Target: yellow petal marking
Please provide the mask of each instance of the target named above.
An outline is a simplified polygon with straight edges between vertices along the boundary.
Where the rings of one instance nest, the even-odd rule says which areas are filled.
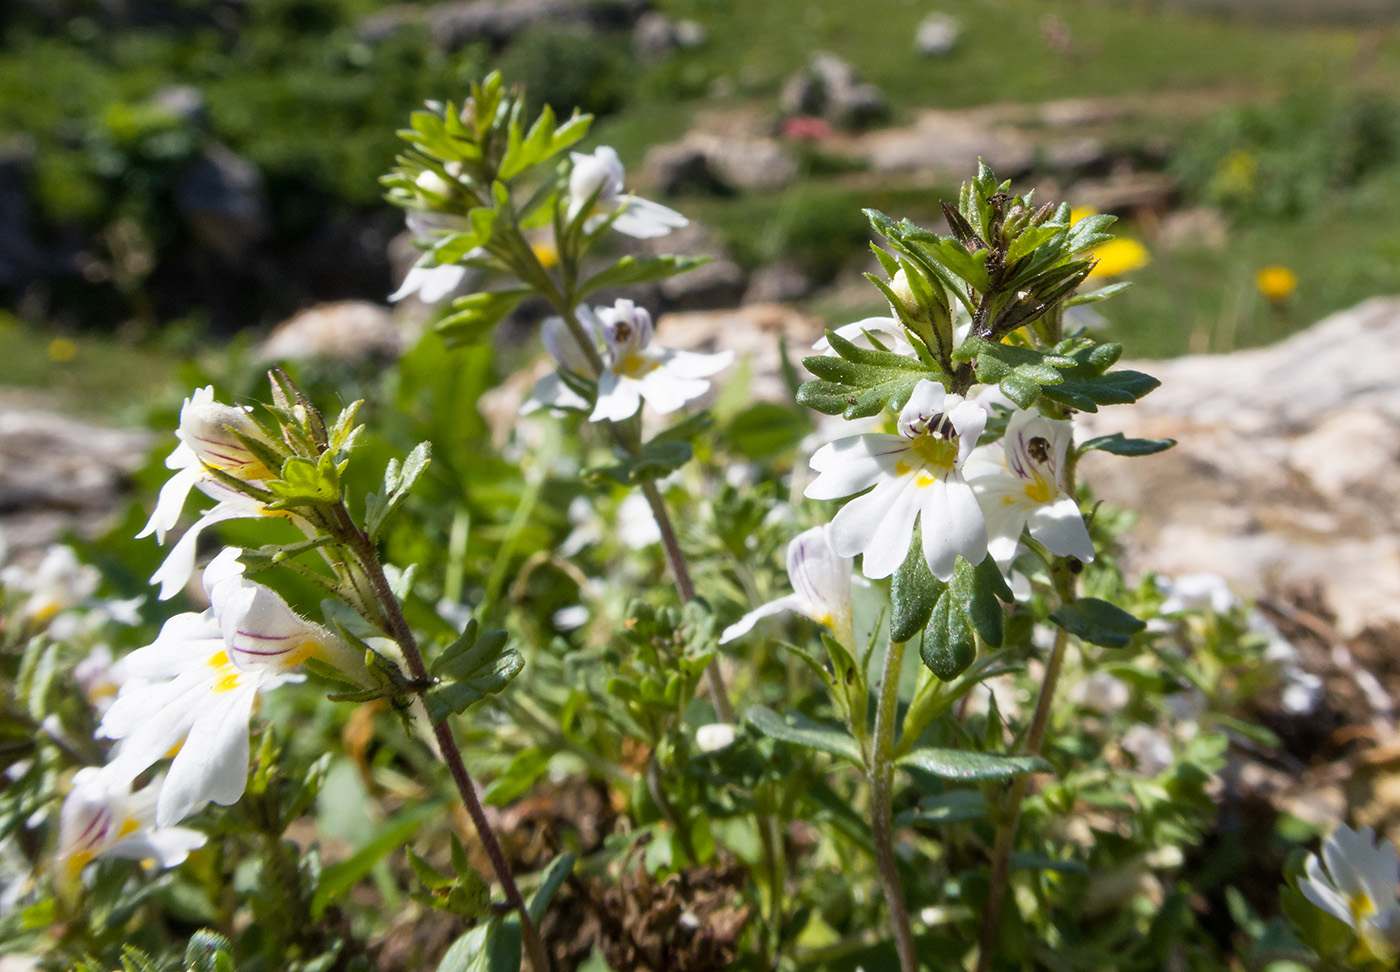
[[[221,650],[211,655],[207,663],[217,674],[217,679],[212,687],[212,691],[216,694],[226,693],[238,687],[241,681],[242,674],[232,663],[225,651]]]

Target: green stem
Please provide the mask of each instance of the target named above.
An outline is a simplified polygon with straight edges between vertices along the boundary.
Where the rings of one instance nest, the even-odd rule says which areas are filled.
[[[895,726],[898,702],[898,687],[906,644],[892,641],[886,653],[876,714],[874,736],[868,772],[871,789],[872,832],[878,869],[885,892],[902,972],[919,972],[907,907],[893,849],[893,759]]]
[[[993,853],[986,910],[984,916],[976,971],[989,972],[994,955],[1001,911],[1009,880],[1009,866],[1021,807],[1028,785],[1028,774],[1021,774],[1012,783],[997,829]],[[1039,755],[1048,726],[1053,697],[1066,654],[1068,637],[1063,628],[1057,628],[1056,638],[1047,661],[1045,674],[1037,704],[1022,753],[1033,756]]]

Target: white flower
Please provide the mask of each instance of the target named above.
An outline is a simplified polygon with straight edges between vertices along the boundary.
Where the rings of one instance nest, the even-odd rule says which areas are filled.
[[[734,726],[727,723],[712,723],[699,727],[696,731],[696,743],[702,752],[713,752],[724,749],[732,745],[737,737],[737,732]]]
[[[552,316],[545,319],[541,326],[541,338],[547,352],[558,366],[581,376],[590,376],[593,370],[588,355],[562,317]],[[520,407],[520,414],[530,414],[542,408],[583,410],[588,408],[588,402],[564,382],[557,370],[548,373],[538,380],[530,394]],[[576,320],[592,341],[596,351],[599,327],[593,313],[584,305],[576,310]]]
[[[120,675],[114,664],[111,649],[104,643],[96,645],[72,670],[73,677],[86,700],[99,714],[104,713],[110,706],[120,687]]]
[[[1167,596],[1160,609],[1162,616],[1192,611],[1209,611],[1216,614],[1225,614],[1239,603],[1225,579],[1215,573],[1195,573],[1181,576],[1173,579],[1157,577],[1157,585]]]
[[[571,223],[596,192],[592,211],[585,224],[585,232],[592,232],[615,213],[612,225],[618,232],[640,239],[651,238],[667,235],[674,229],[688,225],[688,220],[681,214],[657,203],[629,194],[623,195],[624,169],[616,152],[611,147],[601,146],[591,154],[571,153],[573,165],[570,175],[568,195],[568,218]]]
[[[57,545],[49,548],[38,567],[32,573],[17,566],[6,567],[0,574],[0,585],[9,590],[28,594],[17,615],[42,626],[63,611],[76,606],[94,595],[100,581],[100,573],[96,568],[81,563],[72,547]]]
[[[1170,738],[1163,732],[1143,724],[1135,724],[1125,732],[1119,744],[1122,749],[1133,757],[1139,771],[1144,777],[1154,777],[1172,765],[1173,753]]]
[[[1018,410],[1011,416],[1003,441],[1002,467],[987,475],[970,478],[985,516],[989,538],[989,552],[1003,570],[1013,561],[1023,530],[1029,527],[1030,535],[1057,556],[1071,556],[1087,563],[1094,559],[1094,550],[1075,497],[1068,493],[1064,479],[1065,456],[1073,435],[1072,422],[1051,419],[1034,410]]]
[[[131,793],[131,780],[106,768],[88,767],[78,771],[60,812],[58,844],[55,863],[61,882],[71,883],[91,860],[102,856],[143,861],[162,868],[172,867],[184,861],[190,851],[202,846],[207,841],[203,834],[185,828],[156,826],[154,818],[159,783],[154,783],[135,793]]]
[[[359,654],[325,629],[296,615],[276,593],[243,578],[237,549],[228,548],[213,560],[205,571],[204,584],[213,606],[207,612],[179,614],[167,621],[155,642],[120,659],[123,687],[99,727],[99,735],[119,740],[111,765],[117,774],[133,777],[173,751],[174,756],[157,805],[157,823],[171,825],[211,801],[225,805],[235,802],[244,792],[249,754],[249,724],[256,694],[300,677],[294,670],[309,657],[316,657],[354,676],[364,670]]]
[[[849,647],[853,644],[851,589],[852,559],[837,553],[831,545],[828,525],[815,527],[801,533],[789,543],[787,551],[788,574],[794,593],[764,604],[725,629],[720,638],[720,644],[728,643],[748,633],[760,619],[787,611],[796,612],[830,628],[838,642]]]
[[[629,493],[617,507],[616,516],[616,530],[618,538],[629,550],[640,550],[660,542],[662,538],[653,511],[641,491],[634,491]]]
[[[215,401],[212,385],[195,391],[184,403],[176,435],[181,442],[166,460],[167,467],[176,471],[160,490],[156,507],[138,538],[154,534],[161,544],[179,518],[192,487],[218,502],[185,532],[150,581],[160,585],[159,599],[167,600],[181,590],[193,572],[198,540],[205,527],[229,519],[275,516],[298,520],[293,514],[266,509],[261,503],[217,479],[210,470],[215,470],[251,484],[275,478],[279,472],[269,469],[233,432],[276,449],[249,414],[250,408],[231,406]]]
[[[1095,671],[1073,685],[1066,696],[1070,701],[1103,715],[1110,716],[1125,708],[1131,700],[1131,693],[1127,684],[1112,674],[1102,671]]]
[[[1397,900],[1397,882],[1400,878],[1400,855],[1389,841],[1377,841],[1374,831],[1367,826],[1356,832],[1345,825],[1340,826],[1323,844],[1321,861],[1315,854],[1309,857],[1305,866],[1305,877],[1299,882],[1299,890],[1314,905],[1352,927],[1365,945],[1378,957],[1392,960],[1400,946],[1400,904]]]
[[[466,273],[464,266],[454,264],[438,265],[429,254],[421,258],[410,269],[398,289],[387,298],[391,302],[397,302],[414,295],[425,304],[435,304],[456,290],[461,284]]]
[[[950,580],[959,554],[975,565],[987,555],[987,527],[972,488],[962,479],[961,468],[985,426],[986,414],[978,405],[948,391],[939,383],[924,379],[916,385],[898,420],[898,435],[873,433],[844,438],[820,448],[809,463],[819,474],[803,494],[812,499],[836,499],[874,486],[873,490],[847,503],[832,520],[830,538],[833,549],[843,557],[863,553],[863,573],[874,580],[891,575],[903,561],[911,543],[916,519],[922,519],[923,554],[935,578]]]
[[[644,399],[658,414],[668,414],[709,390],[708,378],[729,366],[733,359],[733,351],[705,354],[651,346],[655,331],[650,314],[627,299],[621,299],[611,308],[598,308],[596,314],[599,328],[606,344],[605,369],[599,377],[597,397],[590,421],[622,421],[636,413]]]

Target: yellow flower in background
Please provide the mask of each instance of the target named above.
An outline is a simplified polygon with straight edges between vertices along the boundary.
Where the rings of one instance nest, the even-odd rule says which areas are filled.
[[[1258,291],[1268,300],[1275,303],[1281,303],[1292,297],[1296,290],[1298,281],[1295,273],[1285,266],[1279,265],[1269,265],[1256,272],[1255,280]]]
[[[1089,278],[1102,277],[1116,277],[1142,268],[1150,262],[1150,256],[1146,248],[1139,242],[1130,238],[1120,237],[1092,249],[1088,255],[1097,261],[1089,274]]]
[[[558,249],[552,239],[543,239],[531,243],[531,249],[542,266],[547,270],[557,265],[559,261]]]
[[[52,340],[48,347],[48,355],[51,360],[60,363],[70,362],[76,358],[78,352],[78,348],[75,342],[68,338],[60,337]]]

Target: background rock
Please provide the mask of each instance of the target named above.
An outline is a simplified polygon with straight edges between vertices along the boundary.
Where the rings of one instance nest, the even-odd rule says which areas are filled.
[[[326,359],[355,363],[396,358],[403,346],[403,337],[390,311],[383,306],[365,301],[343,301],[318,305],[301,312],[276,327],[257,349],[256,356],[263,361]]]
[[[27,554],[37,554],[72,531],[91,539],[105,531],[126,500],[128,477],[145,464],[154,437],[148,431],[105,428],[36,409],[0,406],[0,526],[10,558],[24,560]]]
[[[1186,357],[1136,366],[1162,380],[1162,386],[1134,407],[1109,407],[1081,418],[1083,437],[1119,431],[1131,436],[1179,439],[1177,448],[1149,458],[1127,459],[1096,452],[1084,457],[1084,474],[1103,498],[1132,509],[1141,519],[1129,536],[1131,566],[1174,574],[1208,571],[1223,575],[1242,595],[1267,590],[1317,590],[1334,615],[1342,636],[1400,621],[1400,345],[1400,298],[1377,298],[1335,315],[1275,346],[1225,355]]]
[[[944,57],[952,53],[955,47],[961,31],[959,23],[956,18],[944,13],[934,12],[925,17],[916,28],[914,48],[916,52],[923,57],[935,58]]]

